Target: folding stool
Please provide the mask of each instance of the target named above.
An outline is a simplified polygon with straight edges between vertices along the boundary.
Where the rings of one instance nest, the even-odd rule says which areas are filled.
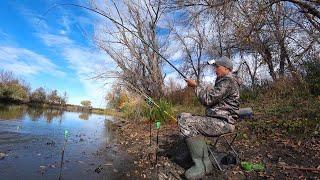
[[[224,171],[224,170],[221,166],[220,162],[219,162],[217,157],[214,153],[214,151],[217,151],[217,145],[219,141],[224,143],[225,146],[228,151],[232,150],[232,151],[236,157],[238,163],[239,157],[239,156],[237,152],[233,147],[233,144],[237,136],[237,133],[229,133],[220,135],[216,136],[206,136],[207,141],[208,139],[207,143],[209,154],[213,159],[214,160],[212,163],[217,166],[220,171]],[[227,137],[231,137],[231,141],[228,140]]]

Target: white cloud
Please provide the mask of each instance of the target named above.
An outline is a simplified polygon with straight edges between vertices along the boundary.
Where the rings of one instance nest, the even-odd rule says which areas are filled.
[[[212,74],[206,74],[203,78],[202,80],[206,83],[214,83],[215,79],[216,79],[216,75]]]
[[[177,41],[171,40],[171,42],[170,42],[166,52],[165,51],[165,56],[167,56],[169,61],[172,62],[177,62],[181,61],[181,60],[183,56],[183,54],[181,46]]]
[[[17,43],[13,40],[14,38],[12,36],[8,34],[9,33],[0,28],[0,45],[4,45],[17,46]]]
[[[78,45],[67,36],[65,35],[57,35],[45,33],[37,33],[36,35],[42,40],[44,44],[48,46],[57,48],[60,52],[64,59],[67,60],[68,68],[74,70],[76,74],[75,78],[79,80],[83,86],[85,91],[85,95],[81,97],[72,97],[72,94],[70,94],[69,102],[73,104],[79,104],[83,100],[91,100],[94,107],[104,107],[105,103],[104,97],[108,88],[110,87],[104,86],[106,80],[101,81],[90,79],[98,74],[107,70],[107,68],[115,68],[113,62],[109,59],[107,55],[95,48],[91,48],[80,46]]]
[[[70,30],[71,22],[68,17],[69,16],[62,16],[62,21],[61,19],[62,22],[61,23],[64,27],[66,32],[69,32]]]
[[[44,56],[36,53],[27,49],[5,46],[0,46],[0,63],[1,67],[7,70],[12,71],[17,74],[24,75],[34,75],[38,73],[45,73],[50,74],[54,76],[60,76],[60,77],[65,75],[65,73],[59,70],[57,66]]]
[[[15,6],[20,14],[24,17],[26,21],[27,21],[34,26],[37,31],[45,32],[49,31],[49,27],[47,23],[46,22],[46,17],[42,16],[42,13],[38,13],[33,11],[34,10],[29,9],[21,4],[15,4]]]
[[[81,100],[91,100],[94,107],[104,106],[104,97],[107,87],[103,86],[106,82],[91,80],[90,77],[100,72],[106,71],[106,66],[110,66],[107,68],[114,68],[114,66],[105,54],[94,48],[86,47],[77,43],[81,44],[82,39],[71,39],[69,35],[77,33],[74,25],[77,23],[83,27],[92,27],[93,20],[96,20],[98,16],[96,14],[88,15],[88,17],[80,16],[74,16],[73,12],[61,7],[54,8],[61,15],[53,20],[54,13],[50,12],[43,16],[43,12],[29,9],[25,6],[21,5],[16,6],[18,12],[24,17],[29,24],[33,26],[35,31],[34,35],[40,39],[44,44],[57,52],[66,60],[67,68],[72,69],[75,73],[74,78],[80,81],[84,89],[84,94],[83,92],[80,98],[76,94],[74,97],[70,91],[69,103],[76,104],[80,104]],[[56,66],[51,61],[45,57],[23,48],[3,49],[6,47],[1,47],[0,52],[0,66],[18,73],[28,74],[32,75],[41,72],[45,72],[63,75],[65,74],[58,70]],[[45,4],[45,9],[53,4],[51,4]],[[57,24],[54,26],[50,24]]]
[[[67,32],[64,30],[59,30],[59,32],[61,35],[65,35]]]
[[[54,45],[58,46],[65,45],[69,45],[73,43],[73,41],[66,36],[59,35],[55,35],[46,33],[36,33],[36,36],[37,34],[39,38],[40,37],[43,42],[48,46],[54,46]]]
[[[9,36],[9,35],[2,30],[0,28],[0,39],[3,40],[7,40]]]
[[[96,50],[91,51],[85,48],[81,47],[68,47],[62,49],[62,53],[64,57],[69,63],[69,68],[70,68],[76,71],[77,76],[84,87],[87,95],[87,97],[81,97],[86,98],[93,102],[93,106],[97,107],[104,106],[104,98],[106,91],[109,87],[103,85],[106,83],[105,80],[94,80],[90,78],[100,73],[104,72],[108,68],[114,67],[113,63],[109,60],[105,54]],[[80,103],[80,101],[77,102]]]
[[[174,71],[172,72],[167,74],[164,80],[165,85],[169,86],[168,85],[171,78],[177,85],[181,87],[185,87],[186,85],[185,81]]]

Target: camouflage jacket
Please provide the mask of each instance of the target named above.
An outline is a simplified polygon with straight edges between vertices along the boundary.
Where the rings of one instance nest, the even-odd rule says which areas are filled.
[[[213,88],[208,89],[201,87],[196,87],[195,92],[200,101],[206,108],[205,112],[206,116],[215,117],[226,121],[231,124],[235,124],[238,118],[239,114],[239,83],[235,77],[231,74],[227,75],[219,78],[218,77],[215,84]]]

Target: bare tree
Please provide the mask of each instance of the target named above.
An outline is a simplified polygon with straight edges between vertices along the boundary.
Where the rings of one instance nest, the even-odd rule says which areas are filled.
[[[153,97],[159,97],[163,94],[164,78],[162,70],[163,61],[155,51],[161,52],[165,51],[165,47],[166,41],[159,41],[159,21],[163,12],[162,4],[160,0],[154,1],[142,1],[126,0],[124,1],[114,2],[107,4],[105,9],[96,5],[93,5],[101,12],[107,14],[113,14],[113,17],[117,16],[119,23],[112,26],[108,23],[104,26],[103,31],[100,31],[97,38],[98,44],[114,61],[121,70],[119,75],[117,76],[126,82],[148,94]]]
[[[204,71],[204,67],[206,63],[204,63],[204,59],[206,59],[206,55],[207,51],[205,48],[207,43],[207,29],[206,24],[199,19],[197,19],[192,22],[187,28],[186,32],[177,30],[174,33],[175,40],[181,45],[182,53],[183,58],[182,56],[181,70],[188,76],[196,79],[197,83],[200,84]]]
[[[189,12],[191,8],[197,16],[207,17],[208,21],[212,21],[212,26],[214,30],[210,44],[212,48],[205,48],[212,50],[211,54],[216,55],[237,56],[241,54],[253,55],[258,54],[263,63],[247,62],[247,64],[255,64],[259,67],[266,66],[271,77],[275,80],[278,78],[289,74],[293,76],[297,75],[297,67],[302,61],[315,55],[319,46],[319,1],[289,0],[285,0],[233,1],[224,0],[220,1],[211,1],[201,0],[197,1],[183,0],[178,0],[173,2],[172,8],[182,10]],[[255,73],[249,71],[249,66],[247,66],[250,76],[253,81]]]
[[[281,2],[289,2],[295,5],[299,8],[299,12],[303,13],[303,14],[305,17],[312,25],[313,26],[320,31],[320,1],[318,0],[272,0],[270,3],[270,5]]]
[[[260,55],[256,53],[257,54],[252,53],[254,54],[247,55],[245,59],[241,54],[241,62],[237,70],[236,69],[236,74],[240,76],[244,81],[248,82],[248,81],[246,77],[248,74],[250,81],[250,86],[254,89],[257,84],[257,79],[258,81],[257,72],[260,67],[261,67],[262,63],[261,57]],[[248,59],[249,58],[251,59]]]

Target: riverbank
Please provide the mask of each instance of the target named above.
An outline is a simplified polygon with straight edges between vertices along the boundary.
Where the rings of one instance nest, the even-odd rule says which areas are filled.
[[[70,112],[74,112],[91,113],[103,115],[108,115],[112,114],[110,110],[102,109],[101,108],[85,107],[77,105],[67,104],[63,105],[57,104],[39,103],[25,102],[21,101],[17,101],[5,99],[0,99],[0,104],[5,105],[24,105],[37,108],[52,109],[61,110]]]
[[[205,179],[219,178],[220,179],[286,179],[290,178],[311,179],[320,179],[320,173],[320,98],[306,94],[302,91],[285,88],[279,88],[278,92],[269,90],[257,97],[249,97],[243,98],[242,107],[252,107],[254,112],[254,118],[240,121],[236,127],[236,132],[238,136],[234,144],[234,146],[240,155],[240,162],[263,163],[264,169],[257,171],[245,171],[239,164],[231,167],[223,173],[216,170],[211,174],[205,177]],[[116,123],[119,142],[131,156],[135,158],[134,162],[141,170],[132,174],[138,177],[152,179],[156,178],[163,179],[183,179],[185,170],[192,166],[192,162],[186,145],[180,134],[176,123],[172,123],[162,124],[158,132],[158,147],[157,144],[157,131],[154,123],[151,124],[151,145],[150,142],[150,123],[144,118],[135,119],[121,114],[120,112],[117,117],[126,117],[126,120],[120,120]],[[173,106],[174,115],[184,112],[201,113],[204,108],[199,106],[193,107]],[[158,152],[156,160],[156,151]]]
[[[295,177],[296,178],[316,179],[320,177],[320,138],[316,135],[312,135],[304,138],[287,134],[287,130],[283,131],[282,127],[284,122],[278,122],[272,121],[263,123],[257,127],[257,120],[239,122],[237,129],[238,137],[235,143],[235,147],[240,155],[241,161],[256,163],[263,163],[265,167],[264,170],[247,172],[238,165],[229,167],[227,171],[222,173],[216,170],[204,179],[210,179],[219,177],[221,179],[254,179],[267,178],[282,179]],[[140,168],[140,171],[133,172],[132,176],[150,179],[158,178],[161,179],[183,179],[185,170],[193,165],[188,152],[187,147],[179,133],[177,125],[173,123],[162,126],[158,132],[159,142],[157,147],[157,131],[152,124],[151,143],[150,145],[150,124],[147,122],[131,123],[127,121],[121,121],[117,123],[119,140],[121,145],[124,146],[128,154],[135,157],[134,164]],[[272,134],[262,129],[275,129]],[[156,150],[158,156],[156,161]]]

